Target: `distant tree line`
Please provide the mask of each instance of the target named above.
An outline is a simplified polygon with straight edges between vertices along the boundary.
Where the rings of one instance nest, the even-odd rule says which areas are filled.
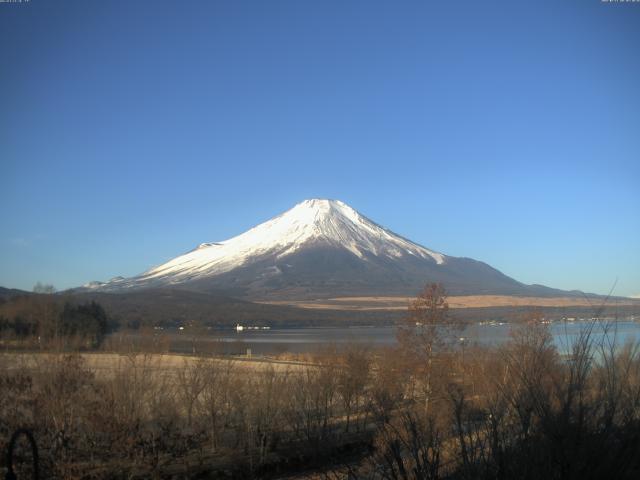
[[[104,308],[98,303],[94,301],[79,304],[73,303],[70,299],[53,295],[55,291],[51,286],[38,284],[34,289],[34,294],[12,298],[0,305],[0,340],[18,345],[37,343],[41,346],[46,346],[52,343],[60,343],[80,348],[96,348],[101,345],[107,333],[113,330],[118,326],[108,317]]]

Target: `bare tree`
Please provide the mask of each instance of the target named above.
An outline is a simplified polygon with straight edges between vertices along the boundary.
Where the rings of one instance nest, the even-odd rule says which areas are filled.
[[[34,293],[45,294],[52,294],[56,292],[56,288],[51,284],[44,284],[40,282],[38,282],[34,285],[33,290]]]
[[[200,358],[196,359],[190,358],[185,358],[182,367],[178,369],[176,375],[178,396],[183,404],[187,414],[187,426],[192,427],[193,415],[201,395],[206,386],[207,376],[207,364],[208,360]]]
[[[375,448],[373,455],[369,459],[371,470],[377,473],[377,477],[386,480],[436,480],[440,478],[442,441],[432,419],[426,419],[407,408],[399,414],[394,420],[381,426],[374,442]]]
[[[204,382],[204,386],[198,407],[208,424],[209,435],[212,445],[214,451],[218,448],[225,424],[230,419],[232,406],[231,397],[231,391],[233,378],[236,374],[234,365],[232,360],[220,361],[213,360],[205,363]]]
[[[433,365],[436,352],[445,348],[453,333],[462,327],[459,323],[454,323],[449,316],[449,308],[446,297],[446,292],[440,284],[432,283],[425,286],[422,292],[409,304],[407,316],[399,326],[397,332],[397,339],[407,362],[407,366],[414,374],[414,379],[422,392],[424,400],[424,414],[429,415],[430,402],[433,394]]]
[[[359,404],[361,398],[369,381],[370,369],[370,356],[367,350],[351,345],[347,349],[342,358],[342,362],[339,366],[338,375],[338,389],[346,417],[346,424],[345,431],[349,431],[351,415],[355,411],[357,411]]]

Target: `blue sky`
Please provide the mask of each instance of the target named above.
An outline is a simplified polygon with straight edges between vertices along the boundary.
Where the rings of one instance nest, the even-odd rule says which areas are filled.
[[[64,288],[119,275],[131,276],[205,242],[230,238],[310,197],[339,198],[378,222],[419,243],[448,254],[480,259],[523,282],[606,294],[616,280],[619,296],[640,293],[640,4],[603,3],[598,0],[409,2],[343,1],[33,1],[0,4],[0,285],[29,289],[39,280]]]

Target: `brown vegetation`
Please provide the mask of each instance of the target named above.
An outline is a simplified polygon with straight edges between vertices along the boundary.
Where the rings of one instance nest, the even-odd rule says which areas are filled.
[[[567,297],[540,297],[505,295],[464,295],[460,296],[448,296],[449,307],[453,309],[485,308],[492,307],[584,307],[593,308],[601,299],[581,296]],[[414,298],[401,296],[374,296],[370,297],[343,297],[313,300],[288,300],[264,301],[263,304],[293,306],[306,309],[364,311],[391,310],[389,311],[406,310],[408,303],[412,302]],[[640,300],[626,298],[615,299],[615,306],[640,306]]]
[[[307,364],[266,363],[207,357],[185,357],[139,352],[116,354],[9,353],[0,355],[0,448],[4,448],[14,430],[27,427],[40,446],[40,468],[46,478],[273,478],[298,472],[309,477],[382,479],[637,478],[640,471],[640,361],[637,346],[616,347],[613,342],[615,325],[603,325],[597,320],[574,342],[568,355],[560,355],[551,342],[550,335],[535,313],[515,331],[510,344],[496,349],[482,349],[460,343],[456,323],[451,321],[444,290],[432,284],[413,302],[405,323],[398,329],[399,348],[374,350],[358,347],[320,352]],[[603,342],[595,342],[594,331],[601,326],[609,330]],[[162,347],[149,342],[156,352]]]

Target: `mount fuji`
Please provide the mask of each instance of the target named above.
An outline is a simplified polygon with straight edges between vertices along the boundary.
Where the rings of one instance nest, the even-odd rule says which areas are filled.
[[[556,296],[569,293],[537,285],[525,285],[503,274],[485,263],[471,259],[449,256],[419,245],[377,224],[341,201],[321,199],[304,200],[284,213],[237,236],[221,242],[203,243],[194,249],[132,278],[117,277],[108,282],[92,282],[84,286],[83,290],[118,293],[143,289],[169,287],[201,292],[222,292],[250,299],[291,298],[326,298],[340,296],[413,295],[427,282],[441,282],[451,295],[482,294]]]

